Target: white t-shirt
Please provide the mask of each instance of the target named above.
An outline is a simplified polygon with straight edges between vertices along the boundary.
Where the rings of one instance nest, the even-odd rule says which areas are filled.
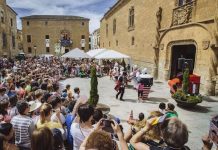
[[[72,149],[77,150],[79,150],[80,146],[86,137],[90,135],[89,134],[94,130],[94,128],[92,129],[88,129],[80,128],[80,127],[79,123],[72,123],[70,131],[71,136],[72,134],[73,140],[73,144],[74,148]]]
[[[57,118],[56,113],[53,113],[51,117],[51,121],[56,122],[58,122],[58,116]],[[66,120],[63,114],[61,113],[60,112],[60,117],[61,121],[60,119],[62,125],[63,124],[64,124]]]

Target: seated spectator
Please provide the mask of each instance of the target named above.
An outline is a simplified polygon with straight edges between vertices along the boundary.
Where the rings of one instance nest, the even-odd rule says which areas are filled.
[[[12,124],[14,129],[15,135],[15,143],[18,147],[21,150],[30,150],[31,137],[32,133],[35,128],[33,121],[30,117],[27,116],[29,111],[29,106],[27,102],[23,101],[19,101],[17,104],[17,108],[19,113],[19,115],[13,117],[11,121]]]
[[[50,129],[46,127],[40,129],[38,129],[33,132],[31,140],[31,150],[54,150],[54,142],[53,142],[54,140],[53,135]]]
[[[41,106],[40,111],[40,118],[37,122],[36,127],[39,128],[47,127],[51,129],[58,128],[62,128],[61,122],[59,120],[61,120],[60,117],[60,113],[57,113],[57,117],[59,118],[58,121],[59,122],[55,122],[51,121],[52,110],[52,106],[50,105],[51,104],[45,103]]]
[[[79,150],[80,146],[85,138],[94,130],[94,127],[92,125],[92,121],[94,112],[94,108],[91,106],[87,104],[84,104],[79,106],[78,111],[79,119],[80,119],[79,123],[74,123],[71,125],[71,129],[70,131],[73,138],[73,142],[74,150]]]
[[[162,102],[159,104],[159,111],[164,114],[165,114],[166,110],[166,104]]]
[[[168,103],[167,106],[166,113],[168,117],[169,118],[174,117],[178,117],[178,113],[173,109],[175,109],[175,105],[171,103]]]
[[[160,126],[161,128],[161,134],[166,145],[167,146],[158,145],[154,144],[142,143],[140,140],[143,136],[144,135],[151,129],[152,125],[156,118],[151,118],[146,122],[146,126],[140,131],[134,135],[130,141],[131,145],[135,148],[133,149],[154,150],[176,150],[174,149],[183,150],[189,150],[189,148],[184,145],[188,142],[188,130],[185,124],[184,124],[179,120],[177,118],[173,118],[165,120]]]
[[[80,98],[80,90],[77,86],[75,89],[74,87],[74,99],[77,100]]]

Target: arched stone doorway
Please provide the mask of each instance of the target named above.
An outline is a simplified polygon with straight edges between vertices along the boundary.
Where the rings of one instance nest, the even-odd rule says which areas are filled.
[[[190,73],[193,73],[195,64],[196,50],[196,46],[193,44],[188,44],[184,45],[173,45],[171,49],[171,62],[170,75],[170,79],[175,78],[176,76],[184,71],[184,63],[187,63],[190,69]]]

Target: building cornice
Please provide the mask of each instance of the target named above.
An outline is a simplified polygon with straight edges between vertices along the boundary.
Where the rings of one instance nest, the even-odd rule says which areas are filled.
[[[106,18],[110,15],[122,4],[127,1],[130,1],[128,0],[119,0],[106,12],[101,20],[101,21]]]
[[[16,10],[14,10],[8,5],[7,4],[7,9],[8,7],[10,11],[11,10],[15,15],[19,15],[14,11]]]
[[[21,17],[21,20],[79,20],[88,21],[91,19],[87,18],[86,18],[78,16],[74,16],[60,15],[31,15],[33,16],[29,16]]]

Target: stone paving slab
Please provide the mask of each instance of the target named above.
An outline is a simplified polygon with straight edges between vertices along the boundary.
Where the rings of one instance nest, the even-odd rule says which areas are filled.
[[[126,89],[124,96],[124,102],[116,99],[115,98],[116,91],[114,89],[115,83],[107,77],[99,78],[99,83],[98,87],[100,99],[100,101],[98,102],[109,105],[111,109],[110,114],[114,116],[118,116],[121,120],[124,127],[124,131],[127,131],[128,125],[126,121],[132,109],[133,111],[135,119],[140,112],[144,112],[147,117],[150,111],[158,110],[158,106],[161,101],[166,103],[170,102],[176,105],[175,101],[171,97],[169,92],[169,88],[166,82],[155,81],[151,89],[151,92],[149,96],[149,100],[144,103],[137,103],[137,92],[132,89]],[[212,116],[218,113],[218,102],[217,97],[210,97],[205,99],[202,103],[198,105],[193,109],[189,110],[178,107],[176,107],[176,111],[177,111],[181,120],[188,126],[189,132],[189,141],[187,145],[193,150],[200,150],[202,146],[201,137],[207,133],[208,133],[209,125],[209,121]],[[73,79],[68,79],[60,82],[64,85],[69,84],[72,86],[72,90],[75,87],[79,87],[81,91],[81,95],[89,95],[90,85],[90,79],[84,78],[83,79],[79,78],[71,78]]]

